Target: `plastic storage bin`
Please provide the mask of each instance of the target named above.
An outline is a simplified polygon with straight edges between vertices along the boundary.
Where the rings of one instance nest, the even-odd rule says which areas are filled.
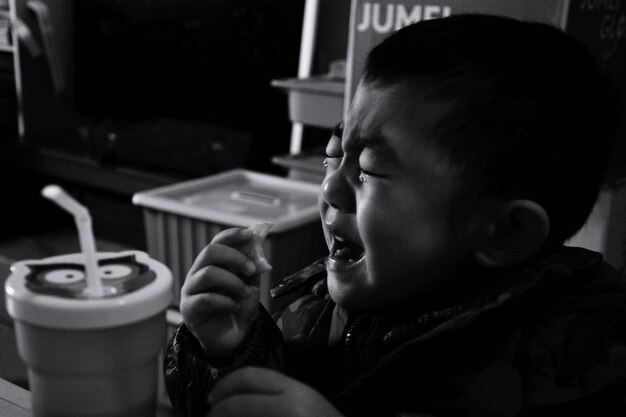
[[[136,193],[133,197],[133,204],[143,207],[148,252],[150,256],[166,264],[172,271],[175,284],[174,304],[178,306],[181,286],[195,258],[217,233],[229,227],[247,227],[260,222],[275,223],[264,244],[265,255],[274,268],[261,276],[261,303],[270,308],[269,288],[273,282],[305,266],[327,253],[317,206],[318,185],[300,181],[238,169],[203,178]]]
[[[288,91],[289,103],[289,116],[292,121],[323,128],[329,128],[333,127],[343,119],[343,112],[344,80],[332,78],[325,76],[319,76],[302,79],[294,78],[272,81],[272,86],[280,88]]]

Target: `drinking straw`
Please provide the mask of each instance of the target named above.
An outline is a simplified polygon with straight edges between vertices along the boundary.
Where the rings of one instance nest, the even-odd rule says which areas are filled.
[[[84,257],[86,274],[87,288],[86,292],[89,297],[98,298],[103,296],[104,292],[98,270],[95,242],[92,230],[92,226],[91,217],[87,208],[80,204],[60,187],[56,185],[48,185],[42,189],[42,195],[55,203],[68,212],[73,215],[78,231],[80,246]]]

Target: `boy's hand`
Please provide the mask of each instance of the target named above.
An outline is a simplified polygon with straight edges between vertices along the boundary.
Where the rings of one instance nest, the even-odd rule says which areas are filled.
[[[225,358],[234,352],[244,339],[256,317],[259,299],[259,279],[256,264],[241,251],[248,247],[254,239],[253,233],[246,229],[234,228],[223,231],[216,235],[212,241],[197,257],[189,272],[181,290],[181,313],[186,324],[199,341],[207,357],[214,360]]]
[[[268,417],[342,417],[341,413],[327,400],[320,394],[309,386],[288,377],[280,373],[269,369],[248,367],[233,372],[222,379],[215,387],[208,397],[212,407],[209,417],[233,417],[238,416],[259,417],[263,416]]]

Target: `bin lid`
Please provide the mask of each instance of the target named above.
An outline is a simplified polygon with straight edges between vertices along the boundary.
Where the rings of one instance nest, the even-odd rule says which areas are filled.
[[[338,79],[325,76],[314,76],[307,78],[293,78],[274,80],[270,83],[274,87],[280,88],[291,91],[304,91],[315,94],[319,94],[331,96],[343,97],[345,88],[345,81],[342,79]]]
[[[320,185],[241,169],[235,169],[215,175],[136,193],[133,197],[133,204],[177,215],[229,226],[248,227],[261,222],[274,223],[271,234],[283,232],[320,218],[316,202]]]

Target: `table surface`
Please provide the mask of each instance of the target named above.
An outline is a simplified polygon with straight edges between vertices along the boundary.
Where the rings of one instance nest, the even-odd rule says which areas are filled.
[[[0,416],[23,417],[31,417],[30,404],[30,392],[7,381],[0,379]]]
[[[23,417],[32,417],[31,408],[31,393],[26,390],[0,378],[0,416]],[[156,417],[175,417],[169,405],[159,401],[157,405]]]

